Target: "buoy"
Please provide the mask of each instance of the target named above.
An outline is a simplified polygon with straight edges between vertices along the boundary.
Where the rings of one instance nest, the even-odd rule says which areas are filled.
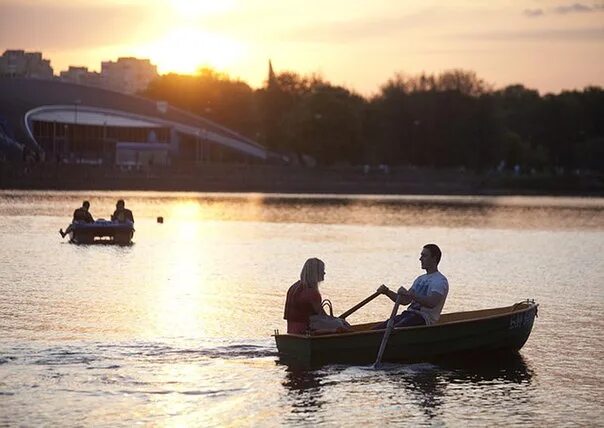
[[[157,217],[157,223],[163,223],[163,218],[164,217],[161,216]]]

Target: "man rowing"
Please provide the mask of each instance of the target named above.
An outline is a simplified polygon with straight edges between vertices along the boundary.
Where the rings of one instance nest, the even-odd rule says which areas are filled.
[[[401,296],[401,304],[410,306],[394,318],[394,327],[400,327],[426,325],[432,325],[438,321],[448,294],[449,286],[447,278],[438,271],[438,265],[441,259],[442,253],[439,247],[434,244],[427,244],[422,249],[420,257],[421,267],[426,273],[417,277],[409,290],[401,286],[396,293],[383,284],[376,291],[388,296],[392,301],[396,302],[397,294]],[[387,320],[373,328],[382,329],[386,328]]]

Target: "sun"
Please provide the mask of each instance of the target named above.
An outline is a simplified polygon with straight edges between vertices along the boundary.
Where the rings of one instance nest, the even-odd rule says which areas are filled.
[[[244,47],[241,43],[223,36],[203,31],[193,27],[180,27],[169,31],[162,36],[136,49],[138,54],[150,59],[153,64],[157,65],[158,71],[162,74],[171,72],[185,74],[193,74],[202,67],[209,67],[214,69],[223,70],[227,69],[241,58],[245,51]]]

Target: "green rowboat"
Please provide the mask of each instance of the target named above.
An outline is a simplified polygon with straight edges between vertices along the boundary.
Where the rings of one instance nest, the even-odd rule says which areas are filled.
[[[423,326],[395,328],[389,338],[382,360],[391,362],[431,361],[452,357],[497,352],[512,352],[520,350],[530,335],[539,305],[530,299],[512,306],[482,310],[442,314],[438,322],[430,326]],[[274,335],[280,359],[285,362],[299,363],[311,365],[334,363],[351,363],[366,364],[374,362],[384,334],[384,330],[371,330],[379,323],[366,323],[352,326],[351,331],[344,333],[316,335],[308,334],[280,334],[277,330]]]

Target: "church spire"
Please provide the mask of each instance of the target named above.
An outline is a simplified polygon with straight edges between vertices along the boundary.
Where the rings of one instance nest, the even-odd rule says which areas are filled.
[[[275,87],[277,84],[277,79],[275,73],[274,73],[271,60],[269,58],[269,68],[267,86],[269,88]]]

